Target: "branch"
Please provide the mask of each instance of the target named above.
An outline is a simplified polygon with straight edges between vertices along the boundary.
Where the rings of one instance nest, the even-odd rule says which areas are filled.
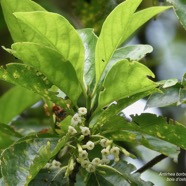
[[[152,167],[156,164],[163,160],[163,159],[167,158],[167,156],[163,154],[161,154],[157,156],[151,160],[143,166],[135,171],[134,173],[133,171],[133,174],[138,173],[142,173],[146,171],[148,169]]]

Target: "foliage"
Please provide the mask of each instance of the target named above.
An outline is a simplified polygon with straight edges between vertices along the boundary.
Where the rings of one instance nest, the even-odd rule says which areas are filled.
[[[3,48],[17,58],[14,62],[0,68],[0,79],[16,85],[12,89],[0,98],[0,126],[1,130],[0,134],[6,138],[5,144],[0,137],[1,163],[1,185],[69,185],[79,184],[84,185],[139,185],[152,185],[152,183],[142,180],[139,174],[130,174],[136,169],[134,165],[128,163],[124,158],[129,156],[135,159],[135,154],[130,150],[126,150],[122,143],[127,143],[134,147],[139,144],[143,145],[167,156],[172,157],[177,153],[177,147],[186,149],[185,136],[186,129],[181,123],[166,120],[165,118],[150,114],[143,114],[139,116],[133,116],[131,122],[121,115],[121,111],[134,102],[151,94],[147,106],[166,106],[178,102],[185,102],[185,76],[181,83],[174,79],[166,81],[155,82],[151,80],[155,76],[149,69],[138,61],[152,51],[152,47],[148,45],[123,46],[127,39],[140,27],[154,16],[170,8],[169,6],[153,7],[142,10],[136,11],[142,0],[127,0],[116,7],[109,15],[104,22],[99,37],[94,33],[93,29],[88,28],[77,30],[61,15],[49,12],[30,0],[0,0],[6,22],[14,42],[10,48]],[[44,101],[46,114],[51,115],[48,120],[51,125],[47,128],[43,127],[39,132],[24,132],[16,129],[15,117],[40,100]],[[160,97],[163,101],[157,102]],[[28,126],[29,121],[24,121]]]

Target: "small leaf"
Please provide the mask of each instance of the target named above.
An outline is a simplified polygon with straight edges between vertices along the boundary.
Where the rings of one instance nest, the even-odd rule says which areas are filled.
[[[47,12],[40,12],[37,11],[33,12],[20,12],[14,13],[17,19],[21,21],[25,24],[32,30],[32,34],[28,33],[27,35],[25,29],[24,31],[27,38],[27,41],[31,41],[37,43],[47,46],[48,46],[54,49],[60,54],[62,55],[65,60],[70,62],[74,68],[77,74],[77,76],[83,88],[84,84],[83,82],[84,58],[84,49],[82,41],[77,32],[73,27],[65,18],[58,14]]]
[[[84,29],[78,30],[78,31],[83,42],[85,50],[85,60],[84,71],[84,75],[86,83],[90,90],[91,91],[93,90],[95,83],[95,48],[97,41],[97,36],[94,34],[93,29],[92,29],[86,28],[88,29]]]
[[[60,54],[51,48],[43,46],[33,43],[26,42],[26,43],[22,42],[24,43],[17,43],[12,45],[12,51],[15,56],[20,59],[25,63],[35,68],[45,75],[49,80],[51,82],[62,90],[73,102],[76,106],[76,102],[80,95],[82,91],[75,71],[73,67],[70,62],[66,61],[65,60]]]
[[[175,85],[179,82],[178,81],[177,79],[168,79],[168,81],[167,79],[163,85],[163,88],[167,88]]]
[[[31,106],[41,99],[41,97],[36,95],[36,94],[24,88],[17,86],[12,88],[7,92],[0,98],[0,122],[7,124],[8,123],[15,117],[19,115],[21,113],[27,108]]]
[[[147,76],[151,76],[154,77],[154,74],[145,66],[137,62],[133,61],[134,62],[128,62],[127,60],[123,60],[118,62],[111,68],[111,69],[108,73],[103,84],[104,90],[100,93],[99,100],[99,107],[102,108],[107,105],[114,101],[117,101],[121,99],[129,97],[141,92],[148,91],[155,88],[157,86],[154,82],[147,78]]]
[[[24,30],[26,29],[28,33],[27,25],[26,27],[18,20],[17,20],[13,14],[15,12],[22,11],[26,12],[33,11],[46,11],[41,6],[37,4],[33,1],[29,0],[19,1],[21,0],[1,0],[1,5],[5,19],[7,25],[12,37],[14,41],[14,42],[21,41],[27,41],[25,37],[25,35],[23,31]]]
[[[33,138],[33,140],[30,136],[28,139],[21,140],[13,145],[9,148],[5,150],[1,156],[2,174],[6,184],[9,185],[18,185],[27,186],[28,184],[38,173],[45,165],[49,160],[52,157],[63,147],[66,142],[65,138],[59,140],[58,138],[45,138],[41,137],[37,138]]]

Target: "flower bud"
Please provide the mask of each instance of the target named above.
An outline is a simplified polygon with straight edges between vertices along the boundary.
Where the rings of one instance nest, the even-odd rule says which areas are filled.
[[[111,144],[111,141],[107,139],[102,139],[100,140],[100,144],[102,147],[106,147]]]
[[[92,141],[88,141],[85,146],[84,144],[82,147],[88,149],[88,150],[92,150],[94,147],[95,146],[93,142]]]
[[[81,150],[83,151],[79,152],[79,158],[86,159],[88,156],[88,154],[86,150]]]
[[[95,165],[95,166],[100,164],[101,162],[100,158],[95,158],[92,160],[92,164]]]
[[[81,119],[79,115],[78,114],[77,112],[72,118],[71,122],[73,126],[75,126],[79,123],[81,123]]]
[[[110,153],[111,152],[107,149],[103,149],[101,152],[102,156],[108,156]]]
[[[104,156],[101,160],[101,164],[109,164],[110,162],[110,160],[105,157]]]
[[[87,168],[86,167],[87,172],[95,172],[96,168],[95,165],[94,165],[90,163]]]
[[[90,135],[90,129],[88,127],[84,127],[80,126],[81,132],[84,136],[86,136]]]
[[[76,129],[74,127],[70,126],[68,128],[68,133],[71,135],[73,135],[77,133]]]
[[[115,155],[119,155],[120,149],[117,147],[112,147],[110,151],[111,154]]]
[[[87,168],[90,163],[88,160],[83,160],[82,162],[81,160],[81,165],[83,168]]]
[[[88,114],[87,113],[87,109],[84,107],[80,107],[78,110],[78,114],[81,116]]]

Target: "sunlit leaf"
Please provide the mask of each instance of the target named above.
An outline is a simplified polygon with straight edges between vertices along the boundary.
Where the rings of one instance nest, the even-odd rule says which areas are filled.
[[[95,80],[95,48],[97,40],[97,36],[94,34],[93,29],[92,29],[86,28],[88,29],[84,29],[78,30],[78,31],[83,42],[85,50],[85,58],[84,73],[85,81],[90,90],[88,91],[90,91],[94,88]]]
[[[31,33],[29,29],[29,32],[26,25],[26,27],[22,24],[21,24],[19,20],[17,20],[13,14],[14,12],[18,12],[18,11],[22,12],[22,11],[26,12],[33,11],[45,11],[45,9],[33,1],[29,0],[19,1],[21,0],[1,0],[1,5],[5,19],[7,25],[12,37],[15,42],[20,41],[27,41],[26,37],[24,33],[25,27],[27,30],[27,32]]]
[[[157,86],[154,82],[147,78],[147,76],[151,76],[154,77],[154,74],[145,66],[139,63],[134,61],[130,62],[126,60],[122,60],[122,61],[117,62],[111,69],[108,73],[103,84],[103,86],[104,90],[100,93],[99,100],[99,106],[100,108],[105,106],[109,104],[114,101],[117,101],[121,99],[129,97],[141,92],[148,91],[155,88]]]
[[[84,86],[83,84],[84,56],[84,49],[82,41],[80,38],[78,33],[73,27],[65,18],[58,14],[46,12],[20,12],[13,14],[17,17],[16,18],[20,20],[25,24],[31,29],[32,29],[32,34],[29,32],[27,35],[25,29],[24,31],[27,38],[27,41],[30,41],[48,46],[54,49],[60,54],[64,57],[65,60],[70,62],[76,71],[77,75],[78,78],[81,83],[82,87]]]
[[[49,80],[51,82],[62,90],[73,102],[75,104],[82,91],[75,71],[72,65],[72,64],[67,61],[57,52],[51,48],[40,45],[33,43],[25,42],[27,43],[17,43],[12,45],[12,51],[15,56],[20,59],[25,63],[29,65],[34,67],[46,76]]]
[[[24,88],[17,86],[12,88],[7,92],[0,98],[0,122],[7,124],[8,123],[16,116],[17,116],[22,113],[25,109],[31,106],[41,99],[41,97],[30,91]]]

